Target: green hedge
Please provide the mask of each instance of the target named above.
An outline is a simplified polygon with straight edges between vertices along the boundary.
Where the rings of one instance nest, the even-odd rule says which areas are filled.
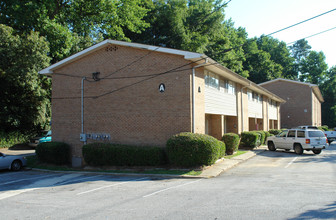
[[[29,135],[26,135],[19,132],[12,132],[8,133],[0,132],[0,148],[7,148],[12,146],[16,144],[28,143],[29,141]]]
[[[71,149],[69,145],[65,143],[59,142],[43,142],[45,143],[40,143],[36,148],[36,154],[39,161],[43,162],[56,164],[61,165],[69,164],[70,163],[71,155]]]
[[[241,135],[241,140],[240,145],[241,147],[254,148],[260,145],[261,134],[257,132],[251,131],[247,132],[242,132]]]
[[[224,142],[226,146],[226,153],[227,155],[231,155],[236,151],[238,150],[240,139],[239,135],[234,133],[228,133],[223,135],[222,139]]]
[[[269,132],[270,134],[277,135],[281,133],[282,131],[283,130],[275,129],[270,129]]]
[[[167,153],[169,161],[172,164],[179,166],[187,167],[196,166],[210,165],[215,163],[217,159],[222,158],[225,154],[225,144],[215,138],[208,135],[202,134],[196,134],[185,132],[172,136],[167,142]]]
[[[166,155],[164,149],[159,147],[139,146],[133,146],[116,144],[108,143],[91,143],[83,146],[82,151],[84,158],[85,162],[90,165],[95,166],[100,166],[104,165],[111,166],[154,166],[159,165],[166,164]]]
[[[260,130],[256,130],[252,132],[256,132],[260,134],[261,135],[260,138],[260,145],[264,144],[266,139],[266,135],[265,131]]]
[[[324,125],[317,128],[323,131],[328,131],[329,129],[330,128],[326,125]]]

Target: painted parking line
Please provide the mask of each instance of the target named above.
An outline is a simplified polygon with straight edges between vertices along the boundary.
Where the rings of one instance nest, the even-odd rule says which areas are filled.
[[[204,179],[197,179],[199,180],[189,182],[175,186],[160,190],[147,195],[143,196],[143,198],[149,197],[160,193],[166,191],[177,188],[187,185],[195,183],[200,181]]]
[[[80,195],[89,193],[99,190],[107,188],[116,186],[132,182],[142,180],[149,179],[146,177],[144,178],[135,179],[131,180],[122,182],[110,185],[104,186],[90,190],[79,193],[75,194],[77,195]]]
[[[298,157],[296,157],[286,165],[285,168],[288,168],[292,163],[298,159]]]

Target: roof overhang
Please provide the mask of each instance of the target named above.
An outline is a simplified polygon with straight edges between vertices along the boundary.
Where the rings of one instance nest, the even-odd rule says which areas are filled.
[[[50,75],[52,75],[54,69],[56,69],[75,61],[96,51],[110,44],[134,48],[143,49],[155,52],[159,52],[183,56],[186,59],[198,59],[204,56],[203,54],[173,49],[162,47],[147,45],[137,43],[133,43],[121,41],[111,40],[107,39],[86,49],[75,54],[52,65],[38,72],[41,74]]]

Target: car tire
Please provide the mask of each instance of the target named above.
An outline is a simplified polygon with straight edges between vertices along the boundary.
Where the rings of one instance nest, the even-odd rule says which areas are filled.
[[[301,145],[297,144],[294,145],[294,150],[297,155],[302,155],[304,150],[303,149]]]
[[[268,149],[271,151],[276,151],[276,149],[274,143],[270,141],[269,143],[268,141]]]
[[[11,165],[11,170],[14,171],[18,171],[22,169],[22,162],[19,160],[14,160]]]
[[[314,154],[319,154],[323,151],[320,149],[316,149],[312,150]]]

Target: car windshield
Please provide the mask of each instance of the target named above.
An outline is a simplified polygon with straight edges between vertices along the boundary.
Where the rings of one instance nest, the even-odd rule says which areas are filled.
[[[309,138],[310,137],[325,137],[324,133],[321,131],[308,131]]]

